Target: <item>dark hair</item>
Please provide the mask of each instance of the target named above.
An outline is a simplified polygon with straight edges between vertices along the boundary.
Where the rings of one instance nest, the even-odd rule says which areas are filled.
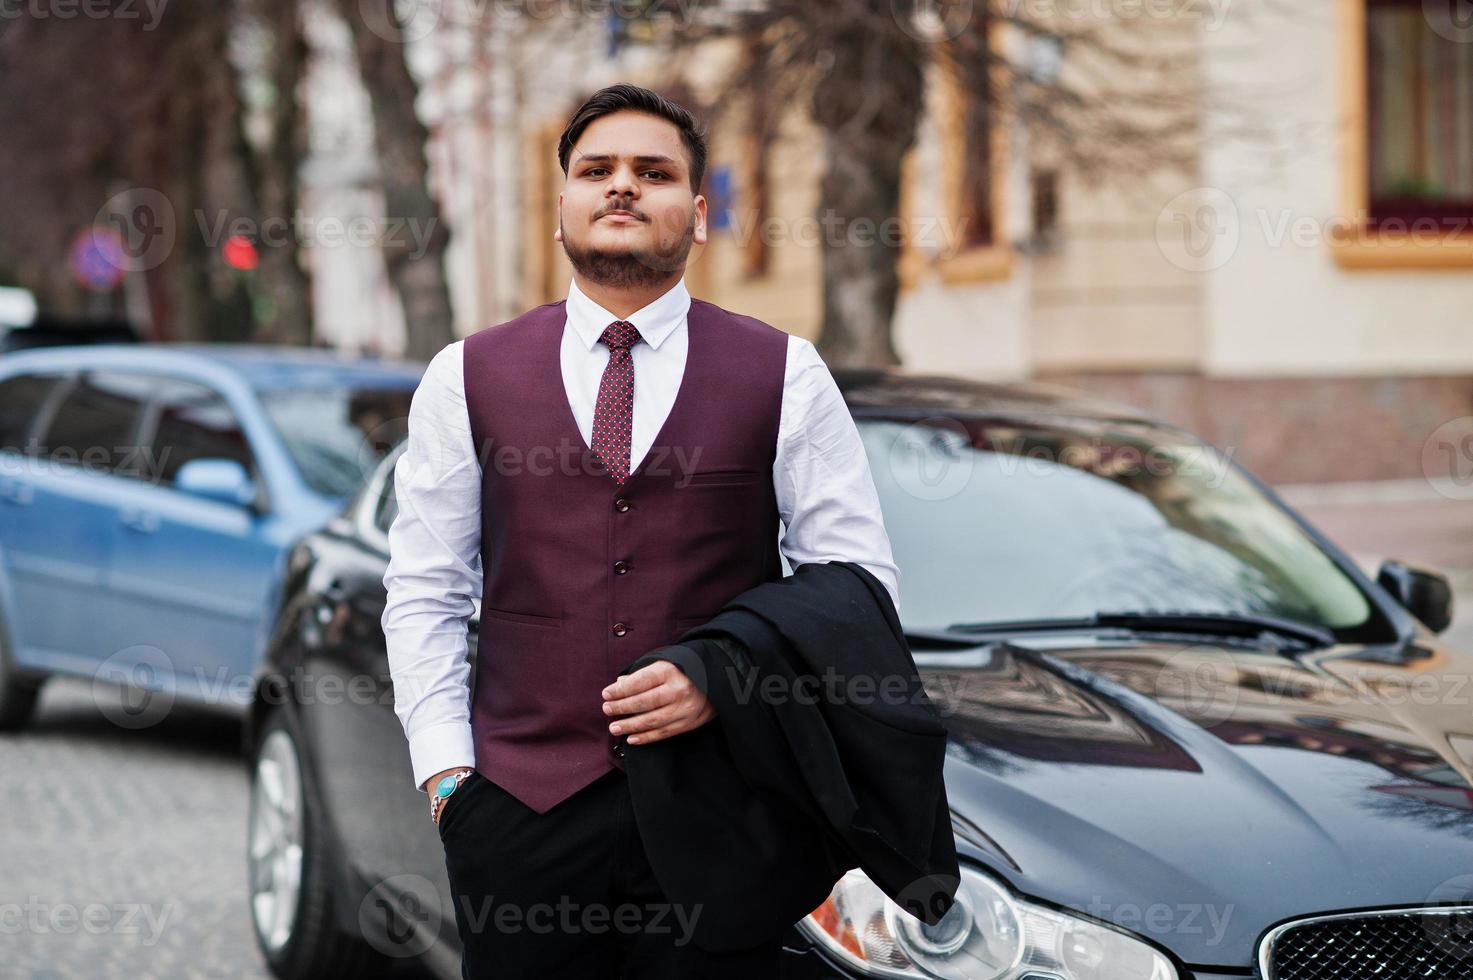
[[[633,110],[648,113],[667,120],[677,127],[690,157],[690,181],[693,192],[698,193],[704,176],[707,156],[706,136],[689,110],[651,90],[621,82],[601,89],[588,98],[574,114],[560,137],[558,149],[559,163],[566,177],[572,149],[586,128],[596,119],[621,110]]]

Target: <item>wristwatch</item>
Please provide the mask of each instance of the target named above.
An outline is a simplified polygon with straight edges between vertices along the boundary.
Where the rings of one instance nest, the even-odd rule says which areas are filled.
[[[432,821],[437,825],[439,813],[444,807],[445,802],[464,780],[474,773],[475,769],[464,769],[456,772],[447,774],[441,778],[430,793],[430,812]]]

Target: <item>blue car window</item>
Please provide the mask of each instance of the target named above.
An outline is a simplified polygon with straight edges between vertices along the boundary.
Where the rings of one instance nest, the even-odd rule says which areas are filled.
[[[0,381],[0,449],[22,452],[35,448],[26,444],[40,409],[57,384],[64,379],[61,375],[23,374]]]
[[[159,396],[149,422],[150,431],[145,438],[147,449],[145,455],[152,481],[167,485],[173,484],[178,471],[185,463],[195,459],[222,458],[240,462],[255,481],[261,480],[247,438],[235,414],[221,394],[205,386],[183,381],[169,381]]]
[[[57,408],[45,433],[39,437],[39,452],[52,461],[74,464],[91,471],[103,473],[125,473],[135,466],[138,455],[135,433],[140,412],[155,382],[147,376],[115,372],[87,372],[74,381]]]
[[[276,389],[262,399],[263,406],[297,468],[309,486],[326,496],[345,497],[356,492],[391,447],[406,435],[408,413],[414,389],[409,386],[384,388],[343,385],[329,387]]]

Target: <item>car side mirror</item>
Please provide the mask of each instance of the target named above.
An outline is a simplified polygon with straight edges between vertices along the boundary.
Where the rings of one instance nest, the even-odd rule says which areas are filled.
[[[1405,608],[1435,633],[1440,633],[1451,624],[1453,609],[1453,593],[1447,578],[1441,574],[1413,567],[1399,561],[1385,561],[1378,570],[1377,583],[1385,589]]]
[[[177,489],[211,499],[243,506],[251,506],[256,496],[255,484],[244,466],[236,460],[223,458],[202,458],[186,461],[175,474],[174,482]]]

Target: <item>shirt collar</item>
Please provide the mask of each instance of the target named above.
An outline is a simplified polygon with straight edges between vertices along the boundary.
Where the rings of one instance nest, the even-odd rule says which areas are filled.
[[[691,299],[682,276],[667,292],[624,319],[635,326],[644,342],[656,349],[676,328],[685,322]],[[591,351],[598,342],[605,328],[619,318],[601,307],[578,287],[575,279],[571,279],[565,309],[568,324],[573,328],[583,346]]]

